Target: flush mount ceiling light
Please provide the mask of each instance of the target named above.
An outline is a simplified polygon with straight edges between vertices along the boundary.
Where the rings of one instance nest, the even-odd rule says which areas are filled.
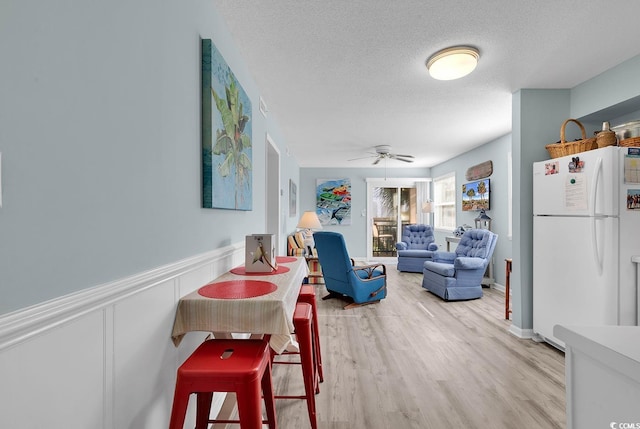
[[[458,46],[445,49],[438,52],[433,55],[427,60],[426,65],[430,75],[435,79],[442,80],[454,80],[466,76],[476,68],[479,57],[479,51],[474,48],[466,46]]]

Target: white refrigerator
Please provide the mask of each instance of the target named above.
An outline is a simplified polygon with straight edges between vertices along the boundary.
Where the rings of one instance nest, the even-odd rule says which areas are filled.
[[[533,331],[536,336],[563,350],[564,342],[553,336],[553,327],[558,324],[590,326],[613,325],[636,325],[638,320],[638,299],[635,274],[637,268],[630,258],[640,254],[640,149],[611,146],[533,164]]]

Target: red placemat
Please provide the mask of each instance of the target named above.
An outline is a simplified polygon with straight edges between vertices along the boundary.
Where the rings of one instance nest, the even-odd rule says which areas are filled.
[[[276,256],[276,262],[279,263],[287,263],[294,262],[298,259],[297,258],[289,256]]]
[[[265,272],[246,272],[245,266],[239,266],[241,267],[236,267],[230,270],[230,272],[237,275],[241,275],[252,276],[252,275],[259,276],[267,275],[282,274],[290,271],[290,268],[283,266],[278,266],[277,271]]]
[[[265,295],[275,291],[278,285],[270,282],[257,280],[231,280],[205,285],[198,290],[199,295],[209,298],[224,299],[250,298]]]

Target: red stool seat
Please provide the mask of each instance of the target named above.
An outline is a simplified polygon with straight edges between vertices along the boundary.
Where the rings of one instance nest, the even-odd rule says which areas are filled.
[[[296,363],[301,365],[305,391],[305,395],[293,396],[276,395],[275,399],[306,399],[310,423],[312,429],[317,429],[317,425],[315,399],[315,393],[318,378],[317,369],[313,343],[313,318],[312,305],[305,303],[297,303],[294,314],[293,319],[296,337],[300,348],[300,362]],[[274,360],[273,364],[290,364],[293,362],[281,362]]]
[[[183,429],[190,393],[197,393],[196,429],[206,429],[209,423],[240,423],[242,428],[261,429],[263,423],[268,423],[271,429],[277,429],[271,373],[270,349],[267,341],[259,340],[212,339],[203,342],[178,369],[173,405],[169,429]],[[213,392],[235,392],[237,397],[239,420],[211,420],[209,416]],[[263,394],[266,408],[267,420],[263,422],[261,389]]]
[[[310,304],[312,306],[313,320],[313,332],[314,348],[319,379],[320,383],[324,381],[322,361],[319,332],[319,321],[317,311],[317,306],[315,288],[313,285],[302,285],[298,298],[298,302],[302,302]],[[319,393],[319,388],[317,388],[315,393]]]

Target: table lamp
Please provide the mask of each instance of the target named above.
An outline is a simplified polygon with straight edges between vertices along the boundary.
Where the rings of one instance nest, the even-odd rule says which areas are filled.
[[[297,228],[302,230],[302,234],[304,238],[304,243],[305,249],[309,252],[307,253],[310,257],[313,253],[312,250],[315,246],[315,243],[313,239],[313,230],[319,230],[323,228],[318,217],[315,211],[305,211],[297,224]]]
[[[423,222],[425,218],[426,220],[427,221],[423,223],[431,224],[431,215],[434,211],[434,206],[433,202],[429,199],[425,201],[422,204]]]

